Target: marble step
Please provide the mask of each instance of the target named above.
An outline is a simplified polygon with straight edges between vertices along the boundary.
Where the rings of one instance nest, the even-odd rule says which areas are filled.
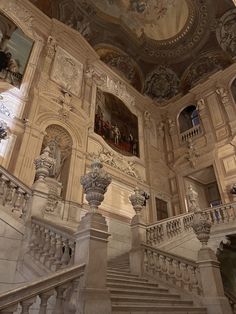
[[[126,304],[112,305],[112,314],[137,314],[135,313],[144,314],[196,314],[207,314],[207,313],[206,309],[201,307],[191,306],[174,305],[172,306],[168,305],[148,304],[143,305],[129,304],[130,303]]]
[[[138,279],[128,278],[125,279],[121,278],[107,277],[107,284],[109,285],[111,283],[119,283],[124,284],[126,285],[127,283],[134,284],[137,286],[148,287],[157,287],[160,286],[156,283],[152,283],[147,280],[143,279],[136,278]]]
[[[157,291],[156,289],[152,291],[148,290],[142,290],[128,289],[112,288],[114,289],[110,289],[111,294],[114,295],[124,296],[122,295],[129,296],[137,296],[137,297],[141,296],[141,297],[145,296],[153,298],[159,298],[180,299],[180,295],[179,294],[171,293],[167,290],[168,291]],[[161,290],[160,288],[159,290]]]
[[[180,305],[193,306],[193,301],[191,300],[182,300],[176,296],[174,298],[169,295],[166,295],[166,297],[160,297],[133,295],[135,296],[129,296],[125,295],[123,296],[111,294],[111,300],[113,305],[126,303],[126,304],[130,303],[138,305],[138,304],[142,303],[142,305],[147,304],[151,304],[155,303],[156,304],[160,304],[165,305],[163,304],[170,305]]]
[[[119,289],[127,289],[135,291],[141,291],[146,290],[144,291],[159,292],[169,292],[169,290],[165,288],[161,288],[157,286],[154,286],[146,284],[141,284],[141,285],[129,283],[116,283],[112,282],[111,284],[110,281],[107,285],[110,291],[113,291],[114,288]]]

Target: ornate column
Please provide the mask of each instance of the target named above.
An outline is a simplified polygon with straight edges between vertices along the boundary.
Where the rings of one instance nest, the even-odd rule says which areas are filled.
[[[216,94],[219,95],[220,100],[222,105],[224,108],[225,109],[231,130],[232,134],[234,134],[236,127],[236,114],[235,109],[233,105],[232,101],[230,98],[229,91],[222,87],[220,87],[216,89]]]
[[[202,287],[203,297],[203,301],[207,308],[207,313],[212,314],[225,314],[232,313],[230,307],[228,299],[224,296],[224,289],[221,276],[220,271],[219,263],[215,254],[214,251],[207,246],[210,235],[211,223],[209,222],[207,213],[198,209],[195,213],[192,226],[195,233],[202,246],[198,253],[198,258],[197,262],[199,266],[200,276]]]
[[[107,245],[109,234],[105,218],[98,212],[98,208],[103,200],[108,186],[111,182],[111,178],[109,174],[106,173],[100,161],[94,160],[91,165],[91,171],[80,178],[83,186],[90,209],[86,215],[82,218],[78,229],[75,252],[75,263],[80,264],[86,264],[85,272],[81,286],[79,296],[79,308],[83,309],[84,314],[98,313],[109,314],[111,313],[111,309],[110,296],[106,286],[107,264]]]
[[[142,243],[146,244],[146,225],[144,221],[143,220],[141,213],[142,209],[145,204],[146,200],[145,197],[144,192],[137,187],[134,190],[134,192],[129,198],[134,209],[136,213],[136,215],[132,218],[131,223],[131,232],[132,246],[129,257],[130,259],[130,266],[131,272],[140,275],[142,274],[143,266],[143,251],[141,245]]]

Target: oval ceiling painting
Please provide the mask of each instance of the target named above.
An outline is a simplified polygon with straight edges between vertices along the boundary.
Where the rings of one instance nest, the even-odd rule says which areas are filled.
[[[100,11],[114,18],[122,21],[126,28],[128,28],[138,37],[145,35],[149,38],[156,41],[167,40],[177,35],[185,26],[189,16],[189,7],[186,0],[96,0],[95,4]]]

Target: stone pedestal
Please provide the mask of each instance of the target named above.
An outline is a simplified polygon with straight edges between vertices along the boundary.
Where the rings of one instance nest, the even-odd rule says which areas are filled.
[[[198,260],[197,262],[199,266],[201,280],[202,282],[203,296],[203,300],[207,309],[207,314],[231,314],[232,312],[228,299],[224,296],[224,290],[219,266],[220,264],[217,259],[214,252],[208,247],[204,247],[198,251]]]
[[[75,254],[75,264],[86,264],[85,273],[80,285],[78,306],[80,314],[111,314],[111,304],[109,292],[106,287],[107,267],[107,244],[109,235],[107,225],[104,217],[98,213],[88,212],[82,219],[78,230]]]

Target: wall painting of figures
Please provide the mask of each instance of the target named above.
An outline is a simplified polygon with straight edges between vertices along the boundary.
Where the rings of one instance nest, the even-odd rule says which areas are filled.
[[[33,41],[24,34],[12,21],[2,14],[0,14],[0,82],[5,81],[9,83],[14,86],[19,88],[26,68],[31,51],[33,45]]]
[[[127,156],[131,156],[133,155],[139,157],[139,151],[138,128],[138,120],[136,116],[130,112],[130,111],[122,101],[118,98],[110,93],[104,92],[97,88],[96,103],[96,107],[95,120],[94,131],[101,136],[113,149],[122,154]]]

